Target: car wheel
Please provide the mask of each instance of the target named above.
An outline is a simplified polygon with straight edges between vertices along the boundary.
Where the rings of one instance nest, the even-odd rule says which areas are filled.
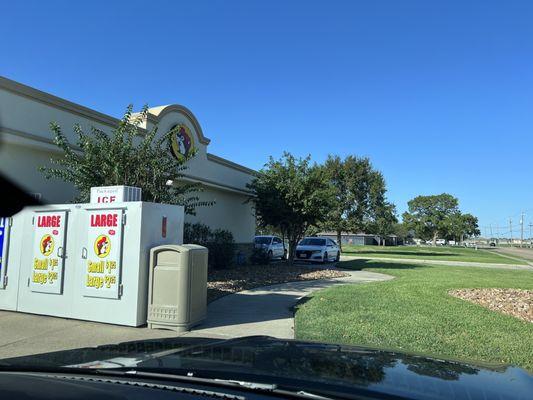
[[[340,252],[341,251],[337,252],[337,255],[335,259],[335,262],[339,262],[340,260]]]
[[[326,251],[323,256],[322,264],[323,263],[325,263],[329,261],[328,254]]]

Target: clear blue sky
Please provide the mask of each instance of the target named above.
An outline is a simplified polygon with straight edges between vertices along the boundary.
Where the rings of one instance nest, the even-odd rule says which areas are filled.
[[[284,150],[303,156],[309,154],[320,163],[329,153],[367,155],[388,180],[389,197],[403,213],[407,201],[418,194],[451,193],[459,198],[462,210],[478,215],[481,226],[507,225],[511,215],[516,228],[521,210],[526,210],[526,224],[533,220],[533,186],[530,181],[533,170],[533,6],[532,1],[297,1],[105,1],[80,2],[63,1],[4,2],[1,9],[0,39],[0,74],[18,81],[118,117],[128,103],[156,105],[181,102],[196,114],[207,136],[213,139],[208,151],[253,168],[260,168],[271,154],[278,158]]]

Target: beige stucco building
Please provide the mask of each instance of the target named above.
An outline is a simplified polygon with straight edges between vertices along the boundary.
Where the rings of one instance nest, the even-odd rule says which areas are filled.
[[[88,129],[91,125],[104,130],[108,130],[120,121],[110,116],[8,79],[0,77],[0,172],[20,185],[26,190],[39,196],[47,203],[63,203],[72,201],[76,190],[69,184],[55,180],[46,180],[38,170],[39,166],[50,165],[49,159],[58,149],[53,145],[49,125],[51,121],[56,121],[67,135],[72,134],[72,126],[77,123]],[[255,230],[255,219],[250,203],[245,202],[248,195],[246,185],[253,177],[255,171],[208,152],[209,139],[203,133],[200,124],[190,110],[183,106],[175,104],[151,108],[142,128],[149,130],[157,123],[160,132],[166,132],[176,125],[184,126],[197,152],[194,158],[187,162],[188,168],[185,172],[185,179],[200,183],[204,189],[200,194],[200,200],[216,202],[213,206],[198,208],[196,216],[186,216],[186,222],[201,222],[215,228],[221,228],[231,230],[237,243],[247,243],[252,241]]]

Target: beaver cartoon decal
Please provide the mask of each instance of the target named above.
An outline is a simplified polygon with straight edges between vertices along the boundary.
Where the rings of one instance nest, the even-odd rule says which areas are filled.
[[[54,240],[51,235],[47,234],[41,238],[40,245],[40,249],[41,253],[45,256],[49,256],[53,251],[54,245]]]
[[[109,253],[111,249],[111,243],[109,237],[105,235],[101,235],[96,238],[96,239],[94,243],[94,249],[95,253],[98,257],[102,258],[106,257]]]
[[[180,159],[186,158],[190,155],[194,148],[194,144],[193,137],[188,127],[184,125],[178,125],[171,128],[176,130],[175,134],[171,137],[171,151],[175,158]]]

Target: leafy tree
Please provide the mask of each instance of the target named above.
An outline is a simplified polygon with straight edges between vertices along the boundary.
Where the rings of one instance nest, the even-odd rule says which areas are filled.
[[[474,216],[471,214],[462,214],[462,232],[461,232],[464,237],[468,237],[477,236],[481,234],[481,232],[478,225],[478,218]],[[463,238],[461,238],[462,242]]]
[[[403,220],[410,228],[414,229],[417,235],[422,239],[427,240],[431,239],[436,246],[436,240],[439,235],[446,235],[449,230],[449,217],[459,212],[458,207],[458,199],[449,194],[443,193],[439,195],[418,196],[408,202],[408,212],[403,213]]]
[[[394,205],[386,201],[386,187],[383,175],[372,167],[369,159],[350,155],[343,160],[338,156],[330,155],[324,164],[334,195],[334,203],[322,226],[323,229],[336,231],[337,241],[341,244],[341,232],[346,231],[356,232],[361,231],[367,231],[382,235],[391,234],[396,218]]]
[[[445,235],[444,234],[446,240],[453,240],[457,242],[462,242],[465,237],[469,237],[479,235],[480,231],[478,227],[478,218],[470,214],[463,214],[458,212],[449,216],[447,223],[447,231]]]
[[[381,236],[381,237],[389,235],[394,234],[396,225],[398,222],[397,218],[394,204],[386,202],[381,206],[374,211],[374,219],[367,224],[367,231],[374,233]],[[385,246],[385,239],[380,243]]]
[[[404,241],[407,240],[412,239],[413,235],[414,232],[413,232],[408,225],[403,222],[398,222],[394,224],[392,233],[403,239]]]
[[[167,186],[167,180],[178,180],[183,176],[182,172],[186,169],[185,163],[192,155],[186,159],[178,160],[172,156],[169,150],[170,139],[176,132],[177,127],[163,135],[157,135],[157,126],[144,134],[140,134],[139,126],[146,117],[149,109],[145,106],[139,115],[133,116],[132,105],[129,105],[119,124],[108,133],[95,127],[91,127],[89,132],[85,132],[79,124],[74,125],[73,130],[76,137],[75,147],[71,144],[57,123],[50,123],[55,145],[61,150],[61,157],[51,159],[51,162],[58,166],[53,168],[41,167],[40,170],[47,179],[60,179],[73,184],[79,190],[75,201],[88,203],[90,196],[90,188],[97,186],[127,185],[142,188],[142,200],[154,202],[183,205],[187,213],[194,214],[195,207],[208,205],[212,202],[200,202],[195,192],[200,191],[200,186],[193,183],[180,182],[179,186]]]
[[[378,171],[371,171],[370,175],[369,206],[367,212],[365,223],[365,230],[382,236],[391,235],[394,231],[394,226],[398,221],[396,217],[396,206],[386,200],[386,185],[383,175]],[[385,241],[381,242],[384,246]]]
[[[256,215],[263,227],[271,226],[283,233],[289,243],[289,263],[293,262],[297,243],[302,239],[311,227],[316,226],[325,219],[332,202],[332,192],[324,168],[310,162],[310,157],[303,158],[296,158],[289,153],[285,153],[281,159],[275,161],[271,156],[269,161],[252,182],[248,186],[252,194],[249,199],[254,205]]]

